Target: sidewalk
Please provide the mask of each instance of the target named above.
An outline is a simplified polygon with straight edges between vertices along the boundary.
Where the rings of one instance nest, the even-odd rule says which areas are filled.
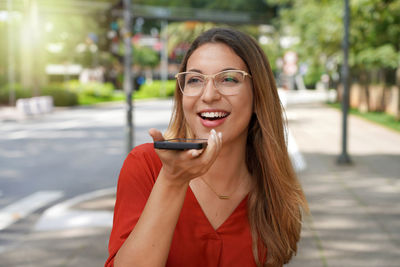
[[[349,267],[362,266],[380,267],[399,266],[400,252],[400,134],[353,116],[349,118],[348,150],[353,163],[349,166],[337,166],[336,161],[341,152],[341,115],[340,111],[317,105],[291,107],[288,111],[289,127],[308,165],[307,169],[299,175],[311,209],[312,217],[306,219],[303,230],[298,255],[288,266],[292,267],[309,266]]]
[[[354,164],[349,166],[339,166],[335,163],[341,147],[341,112],[321,105],[313,104],[288,106],[287,114],[290,130],[306,161],[307,169],[299,174],[303,186],[313,215],[305,220],[298,254],[288,266],[293,267],[359,267],[399,266],[400,250],[400,134],[355,117],[349,118],[349,153]],[[19,240],[15,248],[1,255],[1,266],[102,266],[107,256],[107,244],[111,226],[87,227],[83,225],[69,228],[47,231],[34,231],[26,235],[23,240]],[[69,207],[74,211],[103,211],[111,213],[115,195],[111,193],[92,199],[87,199]],[[12,239],[12,229],[6,233]],[[37,223],[39,218],[34,221],[25,223]]]
[[[108,240],[112,223],[112,214],[115,201],[115,190],[107,189],[109,193],[96,196],[96,192],[90,197],[77,199],[68,200],[45,211],[43,215],[39,217],[37,214],[28,220],[25,220],[14,225],[2,232],[3,239],[6,237],[14,242],[14,247],[7,251],[0,251],[0,266],[29,267],[82,266],[88,267],[103,266],[108,254],[107,250]],[[14,237],[14,231],[21,224],[35,224],[34,230],[26,235],[15,243]],[[52,219],[50,213],[57,213],[57,219]],[[108,215],[105,222],[104,215]],[[94,225],[93,220],[98,220]]]

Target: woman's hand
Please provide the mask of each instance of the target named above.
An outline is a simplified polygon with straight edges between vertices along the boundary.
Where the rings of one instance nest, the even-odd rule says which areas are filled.
[[[222,146],[222,134],[221,132],[217,134],[215,130],[211,130],[208,140],[208,144],[206,148],[201,150],[195,150],[195,149],[183,151],[156,149],[156,152],[163,164],[160,174],[163,173],[166,179],[173,184],[178,185],[188,184],[190,180],[205,174],[211,166],[217,157]],[[164,138],[159,130],[153,128],[148,131],[154,141],[163,141]]]
[[[134,228],[117,253],[114,260],[114,266],[165,266],[168,256],[174,232],[186,195],[190,180],[196,177],[203,175],[211,166],[217,157],[222,145],[222,133],[217,134],[213,129],[208,139],[208,145],[203,151],[197,150],[177,151],[156,149],[156,152],[161,160],[163,165],[144,208]],[[150,129],[149,132],[155,142],[164,140],[161,132],[155,129]]]

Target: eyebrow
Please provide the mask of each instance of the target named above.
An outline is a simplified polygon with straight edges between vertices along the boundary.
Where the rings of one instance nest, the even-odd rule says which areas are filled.
[[[241,70],[236,68],[230,67],[227,68],[225,68],[218,72],[220,72],[230,70]],[[191,70],[187,70],[187,72],[193,72],[204,73],[200,70],[196,69],[189,69]]]

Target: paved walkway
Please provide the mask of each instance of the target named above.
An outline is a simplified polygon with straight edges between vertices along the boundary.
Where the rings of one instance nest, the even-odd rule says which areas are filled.
[[[290,129],[309,167],[304,172],[300,173],[300,178],[310,205],[312,216],[307,218],[304,227],[298,255],[289,266],[293,267],[308,266],[350,267],[363,266],[380,267],[399,266],[400,256],[400,201],[400,134],[352,116],[349,119],[349,151],[353,164],[348,166],[338,166],[336,162],[341,146],[341,112],[319,105],[290,107],[288,113]]]
[[[399,266],[400,252],[400,191],[400,134],[355,117],[349,118],[349,153],[353,161],[353,166],[339,166],[335,163],[340,150],[341,115],[339,111],[320,105],[290,105],[287,112],[290,130],[308,166],[299,175],[308,199],[312,215],[305,220],[298,254],[288,266],[293,267],[338,267]],[[27,234],[15,248],[0,254],[0,266],[101,266],[107,256],[107,242],[111,227],[76,227],[68,230],[36,231]],[[73,210],[90,210],[111,211],[115,195],[111,193],[102,197],[91,199],[70,207]],[[38,223],[38,218],[32,217],[22,223]],[[13,230],[5,233],[12,239]]]

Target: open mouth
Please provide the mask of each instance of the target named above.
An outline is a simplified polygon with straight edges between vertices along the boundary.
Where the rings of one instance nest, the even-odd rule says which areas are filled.
[[[207,120],[213,121],[225,118],[228,116],[229,116],[230,113],[226,112],[202,112],[198,114],[202,119]]]

